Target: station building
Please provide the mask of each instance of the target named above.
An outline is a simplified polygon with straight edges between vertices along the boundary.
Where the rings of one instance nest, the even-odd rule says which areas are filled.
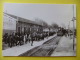
[[[10,14],[6,13],[4,13],[3,18],[3,34],[7,33],[10,34],[14,32],[23,33],[28,33],[39,32],[43,32],[43,25],[35,22],[36,21],[31,21],[31,20],[20,17]]]

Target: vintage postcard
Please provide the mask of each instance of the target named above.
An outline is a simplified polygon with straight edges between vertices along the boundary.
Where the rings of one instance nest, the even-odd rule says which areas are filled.
[[[5,56],[34,56],[39,57],[39,56],[43,57],[46,56],[50,57],[59,56],[76,56],[76,5],[74,4],[39,4],[23,3],[4,3],[3,16],[3,29],[2,46],[2,55]]]

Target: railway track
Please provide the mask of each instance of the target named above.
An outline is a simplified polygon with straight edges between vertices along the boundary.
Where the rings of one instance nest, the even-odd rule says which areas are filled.
[[[55,49],[61,37],[57,36],[55,36],[55,37],[45,42],[40,46],[34,48],[18,56],[50,56]]]

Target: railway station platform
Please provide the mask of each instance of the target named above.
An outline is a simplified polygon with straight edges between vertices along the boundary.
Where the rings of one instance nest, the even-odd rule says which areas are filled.
[[[73,48],[73,38],[63,36],[60,41],[57,47],[54,51],[51,56],[76,56],[76,39],[75,37],[74,47],[74,51]]]
[[[56,34],[47,38],[43,38],[45,39],[40,41],[35,41],[33,42],[33,46],[30,45],[32,44],[28,42],[28,43],[21,46],[17,46],[3,50],[2,51],[3,56],[19,56],[19,55],[24,53],[24,52],[28,51],[33,48],[41,45],[45,42],[51,39],[56,36],[58,35]]]

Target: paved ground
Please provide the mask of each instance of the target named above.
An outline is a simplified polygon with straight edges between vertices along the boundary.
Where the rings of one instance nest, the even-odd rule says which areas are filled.
[[[72,38],[63,36],[60,41],[57,47],[54,52],[53,52],[51,56],[76,56],[76,38],[75,40],[74,47],[75,47],[73,51],[73,39]]]
[[[56,44],[57,46],[59,41],[61,37],[62,36],[58,36],[54,37],[51,39],[45,42],[41,45],[30,50],[18,56],[51,56],[52,52],[55,50],[56,46]]]

